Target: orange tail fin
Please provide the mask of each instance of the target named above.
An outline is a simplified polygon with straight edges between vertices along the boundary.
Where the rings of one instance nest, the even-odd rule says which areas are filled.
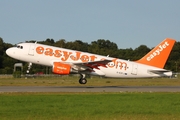
[[[142,58],[140,60],[136,61],[136,62],[152,66],[160,68],[164,68],[164,66],[166,62],[173,47],[175,42],[176,42],[175,40],[168,38],[167,38],[164,40],[158,45],[154,48]]]

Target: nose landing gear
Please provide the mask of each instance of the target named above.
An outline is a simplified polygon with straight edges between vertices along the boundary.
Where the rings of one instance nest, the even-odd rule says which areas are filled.
[[[29,73],[29,72],[32,66],[32,63],[30,63],[28,64],[28,68],[26,72],[28,75]]]

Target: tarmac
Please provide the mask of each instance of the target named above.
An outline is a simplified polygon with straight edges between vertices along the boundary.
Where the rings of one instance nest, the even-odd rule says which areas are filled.
[[[5,93],[26,92],[60,92],[74,93],[89,92],[87,93],[96,92],[130,92],[180,92],[180,86],[0,86],[0,93]]]

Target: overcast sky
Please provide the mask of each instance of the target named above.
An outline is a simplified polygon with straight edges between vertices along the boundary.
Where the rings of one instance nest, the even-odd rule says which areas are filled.
[[[180,0],[0,0],[0,37],[3,38],[4,42],[14,44],[28,40],[37,40],[41,41],[50,38],[54,39],[56,41],[60,39],[64,39],[67,41],[71,41],[80,40],[84,42],[90,43],[99,39],[109,40],[117,44],[119,48],[125,49],[126,48],[136,48],[143,44],[151,48],[155,46],[160,43],[163,39],[167,38],[173,38],[180,42]]]

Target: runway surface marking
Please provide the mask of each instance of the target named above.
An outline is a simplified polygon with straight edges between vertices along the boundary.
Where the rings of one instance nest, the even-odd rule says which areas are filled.
[[[0,91],[1,93],[8,92],[180,92],[180,86],[0,86]]]

